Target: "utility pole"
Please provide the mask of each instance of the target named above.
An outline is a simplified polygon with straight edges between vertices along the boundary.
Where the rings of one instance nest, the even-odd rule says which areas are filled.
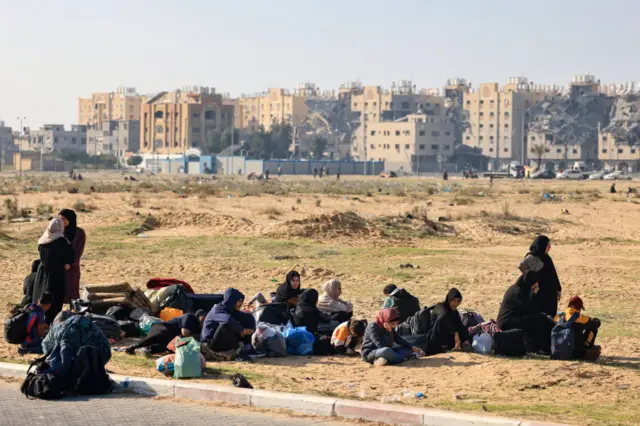
[[[24,131],[23,124],[23,120],[26,120],[27,117],[17,117],[17,118],[20,122],[20,132],[21,140],[23,139],[25,134]],[[20,143],[19,146],[20,169],[20,173],[22,176],[22,153],[21,146],[22,148],[22,143]]]

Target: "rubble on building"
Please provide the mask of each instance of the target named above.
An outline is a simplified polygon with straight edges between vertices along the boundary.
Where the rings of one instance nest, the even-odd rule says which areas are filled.
[[[631,146],[640,144],[640,94],[636,93],[617,96],[610,112],[610,124],[601,130],[614,136],[616,141],[621,142],[625,142]]]

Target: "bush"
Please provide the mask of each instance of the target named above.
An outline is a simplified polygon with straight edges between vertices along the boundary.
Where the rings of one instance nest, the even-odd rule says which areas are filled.
[[[271,219],[275,219],[283,214],[282,211],[275,207],[269,207],[262,210],[262,214],[267,216]]]
[[[321,205],[321,200],[319,199],[317,199],[315,203],[316,207],[320,207]]]
[[[5,199],[4,203],[5,209],[5,215],[9,220],[15,218],[20,217],[20,212],[17,199],[13,198],[15,199]]]
[[[87,211],[87,207],[84,201],[82,200],[77,200],[73,205],[73,209],[77,212],[83,212]]]
[[[128,164],[127,165],[135,167],[139,165],[143,162],[143,158],[142,157],[138,155],[134,155],[134,156],[128,158],[126,162]]]
[[[49,204],[43,204],[41,203],[36,207],[36,211],[39,216],[47,216],[52,214],[53,212],[53,207]]]

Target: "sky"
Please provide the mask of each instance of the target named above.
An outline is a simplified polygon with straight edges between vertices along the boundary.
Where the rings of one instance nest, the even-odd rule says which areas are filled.
[[[409,79],[420,88],[441,87],[450,77],[462,77],[475,84],[488,81],[504,82],[510,76],[525,76],[535,83],[566,85],[575,74],[591,73],[604,82],[640,81],[639,27],[640,3],[634,0],[539,0],[532,2],[509,0],[405,0],[399,1],[367,0],[126,0],[89,1],[71,0],[0,0],[0,120],[18,129],[18,116],[25,117],[24,126],[37,127],[45,123],[70,124],[77,122],[78,97],[89,97],[93,92],[112,91],[119,86],[135,87],[139,93],[152,93],[193,85],[211,86],[235,96],[276,87],[292,88],[303,82],[314,82],[322,89],[338,88],[344,82],[358,80],[367,85],[391,86],[391,81]]]

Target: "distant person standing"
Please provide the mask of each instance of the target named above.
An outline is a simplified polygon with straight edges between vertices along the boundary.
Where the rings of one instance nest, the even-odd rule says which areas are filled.
[[[269,178],[270,171],[267,168],[265,171],[265,180],[268,180]]]
[[[58,216],[64,222],[64,235],[71,245],[74,255],[74,260],[70,267],[66,272],[66,289],[63,303],[70,304],[72,300],[80,298],[79,289],[81,275],[80,266],[80,260],[83,254],[86,241],[86,236],[85,231],[77,226],[77,216],[74,210],[67,209],[63,209]]]
[[[443,175],[443,180],[446,181],[448,180],[448,172],[445,168]]]
[[[327,166],[325,169],[325,174],[328,178],[329,174],[329,169]]]
[[[324,177],[324,167],[321,167],[319,171],[319,177],[322,178]]]
[[[316,178],[318,174],[318,169],[315,167],[314,166],[313,173],[313,177]]]
[[[278,165],[277,172],[278,177],[280,177],[282,174],[282,170],[280,165]]]

